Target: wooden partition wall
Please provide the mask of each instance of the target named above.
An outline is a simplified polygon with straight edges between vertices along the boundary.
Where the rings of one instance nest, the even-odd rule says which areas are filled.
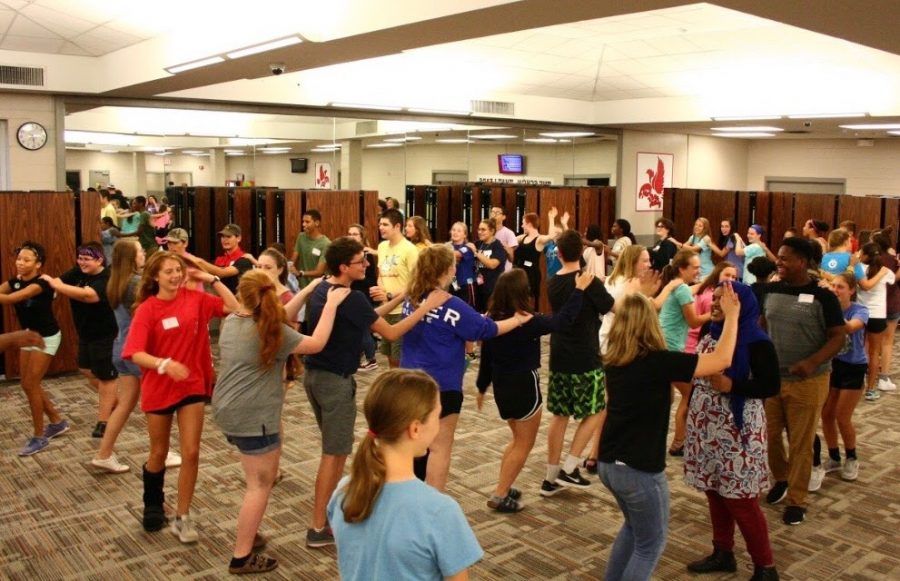
[[[738,231],[743,237],[751,224],[760,224],[766,229],[768,241],[780,241],[788,227],[800,229],[807,220],[814,219],[826,222],[830,228],[836,228],[844,219],[856,222],[858,233],[893,226],[892,241],[896,246],[898,225],[900,221],[900,199],[886,197],[774,192],[719,191],[672,188],[664,192],[664,215],[674,222],[676,239],[684,241],[692,232],[693,224],[697,217],[705,217],[710,220],[714,238],[719,236],[719,225],[722,219],[735,219]]]

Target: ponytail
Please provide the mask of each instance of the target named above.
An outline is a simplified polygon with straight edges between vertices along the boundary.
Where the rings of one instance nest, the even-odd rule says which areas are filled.
[[[281,348],[283,340],[283,326],[286,322],[286,314],[275,292],[274,284],[264,271],[254,270],[246,273],[242,276],[237,290],[238,298],[244,307],[252,312],[253,318],[257,325],[261,347],[260,354],[260,364],[266,368],[270,368],[275,363],[276,357]]]
[[[370,516],[386,480],[386,467],[381,447],[399,443],[413,422],[424,422],[438,404],[439,388],[435,381],[424,372],[415,370],[394,369],[381,374],[370,387],[364,402],[364,413],[369,429],[368,434],[359,445],[351,467],[349,483],[345,486],[345,495],[341,506],[346,523],[356,523],[364,521]]]

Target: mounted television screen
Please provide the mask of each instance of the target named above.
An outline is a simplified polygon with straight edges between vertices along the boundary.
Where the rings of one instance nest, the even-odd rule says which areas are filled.
[[[525,156],[521,154],[498,154],[499,173],[504,174],[525,174]]]
[[[290,158],[291,164],[291,173],[306,173],[308,168],[308,158]]]

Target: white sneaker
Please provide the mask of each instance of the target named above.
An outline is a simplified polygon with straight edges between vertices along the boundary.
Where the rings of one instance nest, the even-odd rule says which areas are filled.
[[[832,472],[837,471],[842,469],[842,464],[840,460],[834,460],[829,457],[824,462],[822,465],[826,474]]]
[[[823,480],[826,474],[824,466],[821,465],[817,467],[813,465],[808,486],[808,491],[812,492],[817,491],[821,488]]]
[[[897,385],[889,378],[885,379],[880,379],[877,383],[877,390],[888,392],[889,391],[897,391]]]
[[[179,454],[170,450],[167,454],[165,461],[165,468],[171,468],[180,467],[182,463],[182,459]]]
[[[118,460],[115,454],[111,454],[107,459],[101,459],[96,457],[91,460],[91,464],[96,467],[103,469],[111,473],[123,473],[130,470],[129,466],[118,461]]]
[[[841,474],[841,478],[846,481],[854,481],[858,478],[859,462],[856,458],[848,458],[845,462]]]
[[[186,514],[182,516],[174,518],[170,527],[170,531],[179,538],[182,543],[193,543],[198,541],[199,535],[190,519],[189,515]]]

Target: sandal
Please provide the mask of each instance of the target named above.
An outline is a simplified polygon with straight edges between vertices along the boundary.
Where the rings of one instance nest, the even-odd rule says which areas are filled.
[[[252,549],[258,551],[262,549],[266,546],[268,542],[268,538],[260,533],[256,533],[253,540]]]
[[[519,500],[521,498],[522,494],[520,490],[513,487],[510,487],[507,496],[515,500]]]
[[[276,559],[267,557],[259,553],[253,553],[241,567],[233,567],[229,566],[229,573],[234,574],[247,574],[262,573],[274,570],[279,565]]]
[[[597,459],[592,458],[588,458],[583,462],[583,466],[588,474],[597,474]]]
[[[524,505],[520,503],[515,499],[508,495],[498,502],[491,500],[488,501],[488,506],[498,512],[503,513],[516,513],[524,509]]]

